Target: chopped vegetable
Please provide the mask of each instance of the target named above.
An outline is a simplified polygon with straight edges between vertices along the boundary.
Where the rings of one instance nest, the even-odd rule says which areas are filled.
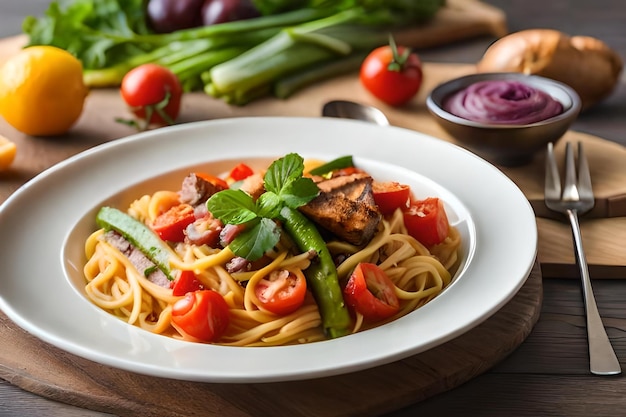
[[[300,270],[276,270],[265,277],[258,282],[255,287],[255,295],[265,309],[277,315],[287,315],[297,310],[303,304],[306,294],[307,285],[305,277]]]
[[[376,265],[371,263],[359,263],[352,274],[344,290],[346,298],[346,302],[366,319],[374,321],[382,320],[390,317],[399,311],[399,301],[394,289],[394,285],[390,279],[382,269]]]
[[[230,313],[228,305],[220,293],[212,290],[197,290],[199,291],[189,292],[182,298],[175,303],[172,308],[172,322],[181,332],[201,341],[210,342],[216,341],[225,333],[230,321]]]
[[[156,235],[148,226],[129,215],[117,209],[105,206],[100,209],[96,217],[96,221],[98,225],[108,231],[113,230],[117,232],[138,249],[160,269],[170,280],[174,280],[170,266],[170,261],[171,251],[167,244]]]
[[[427,246],[432,246],[440,243],[448,236],[449,230],[449,222],[442,201],[436,197],[431,197],[424,200],[413,201],[403,214],[404,221],[408,234]]]
[[[372,185],[373,195],[375,201],[381,213],[384,215],[392,214],[397,208],[406,209],[410,198],[411,189],[408,185],[397,183],[399,182],[382,182],[374,181]]]
[[[152,228],[159,236],[163,240],[173,242],[180,242],[184,241],[185,235],[185,228],[196,220],[193,207],[188,204],[181,204],[171,208],[157,217],[152,224]]]
[[[231,170],[228,177],[234,181],[241,181],[250,176],[254,173],[251,167],[244,163],[240,163]]]
[[[154,33],[149,21],[143,0],[72,0],[62,4],[58,1],[52,2],[43,18],[28,17],[23,23],[23,30],[29,37],[29,45],[54,45],[69,51],[81,60],[85,69],[85,80],[89,86],[118,86],[126,72],[143,63],[155,63],[170,68],[179,78],[185,89],[201,90],[235,104],[244,104],[260,96],[272,93],[285,97],[308,83],[351,69],[358,70],[362,57],[374,48],[385,44],[390,31],[427,21],[443,6],[445,0],[367,0],[347,0],[339,2],[312,0],[290,1],[254,0],[254,5],[263,16],[164,33]],[[193,20],[201,18],[202,12],[196,13]]]

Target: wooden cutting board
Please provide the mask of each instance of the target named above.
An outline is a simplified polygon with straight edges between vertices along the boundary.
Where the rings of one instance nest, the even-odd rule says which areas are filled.
[[[167,380],[139,375],[99,365],[59,350],[28,335],[0,313],[0,377],[27,390],[49,398],[87,408],[127,416],[297,416],[336,416],[375,415],[395,410],[453,388],[489,369],[513,351],[529,334],[538,317],[542,301],[541,272],[538,263],[520,292],[502,309],[482,324],[458,338],[426,352],[391,364],[352,374],[308,381],[265,384],[206,384]],[[425,64],[425,87],[411,105],[398,110],[382,106],[361,89],[356,76],[350,75],[328,81],[302,91],[286,101],[262,100],[245,107],[232,107],[201,94],[192,94],[185,97],[180,122],[243,116],[319,116],[322,104],[331,99],[349,99],[380,106],[395,126],[412,129],[450,140],[434,123],[425,110],[424,97],[436,83],[473,71],[472,65]],[[0,201],[4,201],[13,191],[42,170],[80,151],[134,133],[130,128],[113,122],[115,117],[128,117],[117,90],[97,90],[90,94],[82,117],[69,134],[62,138],[35,138],[22,135],[0,120],[0,132],[18,144],[18,155],[11,169],[0,174]],[[473,0],[448,0],[448,6],[435,21],[428,26],[399,34],[398,41],[420,47],[439,45],[468,37],[486,34],[500,36],[506,33],[505,16],[498,10]],[[542,245],[552,237],[560,241],[569,234],[565,226],[550,219],[548,228],[539,220]],[[0,62],[18,51],[25,39],[18,37],[0,41]],[[541,246],[539,260],[567,264],[573,262],[564,252],[556,255],[551,246]],[[514,177],[525,192],[535,191],[537,179],[522,171],[518,173],[505,171]],[[568,132],[571,138],[580,138],[597,145],[599,151],[607,146],[618,156],[622,151],[599,139]],[[601,244],[592,261],[605,262],[598,254],[608,246]],[[612,188],[603,183],[599,186],[612,193]],[[610,256],[606,263],[615,262]]]

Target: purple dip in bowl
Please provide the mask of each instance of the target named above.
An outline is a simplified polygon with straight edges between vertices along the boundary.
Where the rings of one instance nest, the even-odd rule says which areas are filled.
[[[545,150],[548,143],[558,141],[567,131],[577,117],[581,107],[580,98],[572,88],[560,82],[543,77],[518,73],[475,73],[447,81],[436,86],[427,97],[426,104],[429,111],[438,123],[452,139],[460,145],[497,164],[508,166],[522,165],[531,162],[535,154]]]
[[[503,124],[532,124],[553,117],[563,112],[563,105],[544,91],[531,86],[518,80],[506,80],[489,80],[479,81],[451,95],[443,104],[445,110],[460,117],[482,123]]]

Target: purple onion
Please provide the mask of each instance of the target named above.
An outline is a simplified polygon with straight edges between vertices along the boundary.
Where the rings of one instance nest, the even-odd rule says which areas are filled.
[[[488,80],[475,83],[453,94],[444,103],[445,110],[459,117],[482,123],[495,124],[508,124],[525,125],[548,119],[563,112],[563,105],[548,94],[518,81],[508,80]]]

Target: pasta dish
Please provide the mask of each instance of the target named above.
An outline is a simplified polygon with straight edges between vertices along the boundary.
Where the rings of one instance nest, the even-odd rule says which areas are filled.
[[[222,177],[194,171],[182,179],[179,190],[161,190],[139,197],[126,208],[102,207],[96,218],[99,227],[85,241],[86,263],[84,267],[86,296],[98,307],[129,323],[151,332],[188,341],[236,346],[272,346],[314,342],[366,330],[396,320],[429,302],[449,284],[458,265],[461,240],[459,232],[450,225],[442,201],[434,196],[415,196],[408,185],[390,181],[381,182],[354,165],[351,157],[343,157],[326,163],[304,159],[296,154],[289,154],[275,161],[262,172],[255,172],[243,162]]]

